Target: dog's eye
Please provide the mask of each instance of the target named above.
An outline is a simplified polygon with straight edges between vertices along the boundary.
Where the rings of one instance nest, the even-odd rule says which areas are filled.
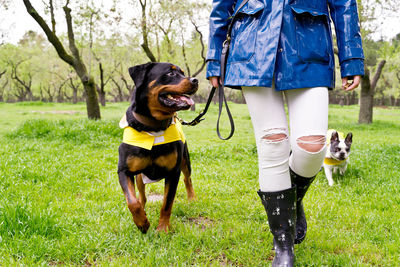
[[[346,152],[349,152],[351,150],[348,148],[346,148]]]
[[[336,147],[335,150],[335,152],[339,152],[341,149],[338,147]]]
[[[166,75],[170,77],[172,77],[176,75],[176,73],[172,71],[166,74]]]

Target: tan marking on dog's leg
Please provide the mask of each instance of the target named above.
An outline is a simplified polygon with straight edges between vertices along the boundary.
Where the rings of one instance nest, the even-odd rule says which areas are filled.
[[[184,181],[187,194],[188,200],[191,201],[196,199],[196,196],[193,187],[191,178],[191,174],[187,165],[187,163],[185,159],[183,159],[182,164],[182,172],[184,176]]]
[[[119,175],[119,180],[125,196],[128,207],[132,215],[134,223],[136,224],[138,228],[141,232],[146,233],[150,225],[145,212],[139,200],[137,199],[135,189],[134,183],[125,173],[121,172]]]
[[[178,152],[176,151],[173,152],[167,155],[163,155],[155,159],[154,163],[159,166],[162,167],[166,168],[169,171],[173,169],[175,167],[178,156]]]
[[[159,224],[157,228],[157,231],[161,231],[168,232],[168,231],[170,224],[170,218],[173,204],[177,188],[177,185],[179,181],[179,176],[174,179],[166,179],[165,181],[164,194],[163,204],[161,210],[159,222]]]
[[[136,181],[139,193],[139,198],[141,204],[144,209],[147,201],[147,200],[145,192],[145,184],[143,183],[142,174],[138,174],[137,176],[136,174]]]

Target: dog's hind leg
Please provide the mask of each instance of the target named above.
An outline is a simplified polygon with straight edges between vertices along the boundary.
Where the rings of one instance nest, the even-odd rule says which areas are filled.
[[[170,218],[173,204],[176,193],[177,187],[179,180],[180,172],[178,172],[178,173],[172,176],[165,178],[164,197],[160,215],[159,224],[157,228],[157,231],[161,231],[168,232],[168,230],[170,223]]]
[[[142,174],[138,174],[137,176],[136,174],[136,183],[138,188],[139,194],[139,198],[141,204],[144,209],[147,201],[147,199],[145,193],[145,184],[143,183]]]
[[[197,199],[196,198],[195,193],[193,187],[191,177],[191,167],[189,154],[187,146],[187,145],[185,142],[183,157],[181,166],[182,172],[184,176],[184,181],[188,199],[189,201]]]
[[[146,233],[150,225],[143,207],[139,200],[137,199],[135,189],[133,177],[129,177],[124,171],[118,173],[119,177],[119,181],[125,196],[128,207],[133,217],[133,221],[141,232]]]

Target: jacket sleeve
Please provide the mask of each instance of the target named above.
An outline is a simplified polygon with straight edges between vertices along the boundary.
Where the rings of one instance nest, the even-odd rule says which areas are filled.
[[[206,77],[208,78],[212,76],[220,76],[220,57],[222,49],[222,45],[226,37],[227,29],[232,15],[234,10],[234,5],[236,4],[236,0],[213,0],[213,7],[210,15],[209,28],[209,39],[207,57],[206,56],[207,64],[207,70]]]
[[[328,0],[330,10],[330,14],[335,26],[336,35],[339,54],[339,61],[341,69],[341,78],[357,75],[364,75],[364,56],[361,37],[358,14],[357,11],[357,4],[356,0]]]

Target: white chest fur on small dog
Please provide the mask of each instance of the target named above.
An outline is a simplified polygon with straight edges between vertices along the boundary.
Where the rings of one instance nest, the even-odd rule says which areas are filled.
[[[326,177],[330,186],[332,186],[334,182],[333,181],[332,174],[339,171],[340,175],[344,174],[347,168],[347,163],[348,165],[352,141],[352,134],[350,131],[347,135],[345,139],[343,134],[338,132],[334,130],[329,130],[327,136],[331,136],[328,146],[326,154],[323,165]]]

